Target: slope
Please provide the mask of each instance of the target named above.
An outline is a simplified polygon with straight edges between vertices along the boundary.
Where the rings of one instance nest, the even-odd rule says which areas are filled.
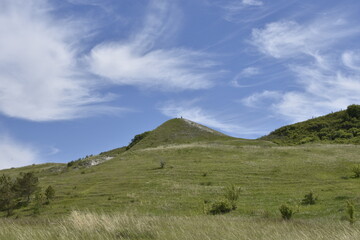
[[[137,147],[127,151],[123,148],[117,149],[83,159],[79,162],[95,161],[99,158],[108,160],[96,165],[88,164],[74,164],[70,166],[55,164],[38,165],[0,171],[14,176],[23,171],[33,171],[39,176],[42,188],[52,185],[56,192],[56,197],[50,205],[44,205],[40,215],[52,217],[62,216],[76,210],[126,213],[132,215],[184,216],[203,215],[204,204],[221,199],[227,186],[233,184],[242,188],[241,196],[238,202],[238,208],[229,214],[233,216],[265,216],[278,219],[278,208],[282,203],[298,204],[306,193],[312,191],[319,197],[318,204],[302,207],[296,218],[326,217],[338,219],[342,216],[346,200],[350,200],[360,206],[359,179],[353,178],[352,167],[360,163],[359,159],[360,149],[353,145],[329,145],[279,146],[261,140],[251,141],[213,134],[209,135],[201,130],[201,136],[188,139],[174,140],[177,144],[161,145],[169,143],[160,139],[153,145],[139,142]],[[171,121],[155,132],[170,131],[169,136],[184,136],[178,132],[184,124],[178,121]],[[15,216],[31,216],[33,204],[17,211]],[[168,127],[168,124],[175,124],[179,129]],[[161,161],[166,163],[164,168],[160,168]]]
[[[220,140],[221,141],[232,140],[236,140],[236,138],[231,137],[219,132],[202,125],[183,118],[176,118],[167,121],[152,131],[137,135],[128,146],[128,149],[136,150],[140,149],[157,147],[163,145],[182,144],[186,144],[200,142],[204,142]]]
[[[280,144],[302,144],[311,142],[334,143],[345,143],[360,144],[360,105],[350,105],[346,110],[333,113],[320,117],[282,127],[261,138],[263,140],[268,140]]]

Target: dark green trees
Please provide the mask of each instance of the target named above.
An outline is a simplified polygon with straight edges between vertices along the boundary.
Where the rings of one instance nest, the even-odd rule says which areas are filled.
[[[20,173],[20,177],[17,178],[14,185],[15,190],[19,195],[25,202],[25,203],[29,203],[30,199],[30,196],[38,190],[38,184],[39,182],[37,177],[31,172],[27,173]]]
[[[13,211],[18,208],[20,208],[29,204],[31,197],[35,192],[39,190],[38,184],[39,184],[38,178],[32,173],[21,173],[19,177],[14,180],[10,177],[3,174],[0,178],[0,211],[6,211],[8,216],[12,215]]]
[[[53,199],[55,195],[55,190],[51,187],[53,186],[48,186],[48,187],[45,191],[45,195],[47,202],[48,203]]]
[[[7,212],[7,216],[10,216],[17,205],[18,201],[17,202],[18,194],[14,188],[14,184],[10,177],[3,174],[0,178],[0,209],[1,211],[5,211]]]

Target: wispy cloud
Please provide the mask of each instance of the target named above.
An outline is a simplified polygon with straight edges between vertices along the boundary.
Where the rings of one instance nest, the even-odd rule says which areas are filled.
[[[241,101],[245,106],[250,107],[255,107],[257,108],[263,106],[265,103],[265,101],[272,101],[281,99],[282,96],[280,92],[274,91],[269,91],[267,90],[260,93],[256,93],[252,95],[241,100]]]
[[[74,23],[68,20],[57,21],[48,14],[52,6],[44,0],[30,0],[26,1],[14,0],[5,0],[1,2],[0,19],[0,112],[8,116],[37,121],[45,121],[71,119],[88,115],[96,109],[99,103],[110,100],[94,92],[95,84],[83,75],[78,66],[76,45],[77,46],[79,37],[85,32]]]
[[[258,0],[242,0],[242,4],[244,5],[253,6],[262,6],[264,3],[262,1]]]
[[[230,133],[237,136],[242,136],[250,134],[259,134],[259,132],[252,129],[243,127],[233,122],[233,120],[227,120],[226,116],[213,113],[203,109],[202,107],[197,106],[197,100],[192,101],[168,102],[159,108],[160,112],[166,116],[171,117],[183,117],[190,120],[219,130],[225,132]]]
[[[235,78],[231,80],[230,84],[234,87],[245,87],[238,82],[241,81],[243,79],[255,76],[261,73],[261,72],[260,68],[256,67],[248,67],[244,69],[234,77]]]
[[[0,151],[1,155],[0,164],[0,169],[15,167],[19,167],[29,165],[34,163],[38,163],[39,157],[37,151],[32,147],[22,143],[16,141],[9,137],[2,136],[0,139]]]
[[[342,54],[342,58],[343,64],[347,67],[352,70],[359,71],[360,71],[360,50],[355,50],[357,51],[346,51]]]
[[[214,72],[208,69],[214,66],[214,62],[206,60],[210,57],[205,54],[188,49],[174,48],[167,49],[159,48],[156,44],[165,34],[169,32],[178,20],[171,16],[177,16],[174,3],[163,0],[152,1],[148,10],[148,14],[145,18],[143,28],[136,32],[133,37],[125,41],[105,43],[95,47],[87,59],[90,71],[97,75],[108,79],[111,83],[121,85],[130,85],[145,88],[155,88],[165,90],[203,89],[213,86]]]
[[[274,112],[284,117],[292,122],[300,121],[334,111],[346,108],[348,104],[360,103],[360,86],[359,51],[345,51],[341,52],[340,47],[335,50],[334,46],[341,46],[341,43],[345,40],[359,35],[359,30],[355,28],[345,20],[340,18],[333,18],[333,21],[317,20],[307,24],[300,24],[292,21],[288,22],[284,21],[280,22],[271,23],[267,25],[262,29],[254,29],[252,35],[253,42],[260,52],[266,55],[281,60],[286,58],[288,68],[293,74],[296,79],[297,86],[299,90],[293,91],[284,91],[281,97],[277,93],[270,91],[265,91],[261,93],[256,93],[242,100],[242,102],[249,106],[255,105],[257,101],[270,96],[274,100],[263,104],[271,108]]]
[[[357,28],[349,27],[343,19],[339,18],[338,20],[332,21],[322,19],[314,21],[309,24],[300,24],[294,21],[284,21],[269,23],[262,29],[254,29],[252,32],[252,38],[251,40],[252,44],[256,46],[260,52],[275,58],[288,58],[301,57],[302,54],[309,55],[315,54],[319,51],[328,49],[331,46],[335,44],[340,40],[360,32]]]

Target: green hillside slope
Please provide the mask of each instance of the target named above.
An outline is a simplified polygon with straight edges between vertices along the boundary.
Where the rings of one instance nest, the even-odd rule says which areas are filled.
[[[164,123],[152,131],[146,132],[135,137],[128,147],[128,148],[133,150],[137,149],[153,147],[157,147],[162,145],[179,144],[199,142],[203,141],[216,140],[228,140],[235,139],[224,134],[204,126],[183,118],[176,118],[168,121]]]
[[[302,144],[310,142],[337,143],[345,143],[360,144],[360,105],[350,105],[346,110],[333,113],[327,115],[302,122],[282,127],[261,138],[264,140],[269,140],[281,144]]]
[[[318,197],[318,204],[301,207],[298,218],[304,218],[325,216],[338,219],[344,214],[345,200],[352,200],[356,206],[360,205],[359,179],[353,177],[352,168],[360,163],[359,159],[360,149],[354,145],[329,145],[279,146],[263,140],[247,140],[228,137],[216,132],[205,130],[182,119],[174,119],[162,125],[128,150],[121,148],[85,158],[71,164],[46,164],[3,170],[1,172],[15,177],[19,172],[34,172],[39,177],[43,190],[50,184],[56,190],[56,196],[53,202],[41,208],[41,215],[54,217],[61,216],[75,210],[85,210],[107,212],[115,212],[140,215],[179,216],[204,215],[204,203],[210,203],[223,198],[225,188],[231,184],[242,188],[237,208],[229,215],[279,217],[278,207],[285,202],[293,206],[298,205],[306,193],[313,191]],[[15,211],[15,216],[31,216],[33,204]],[[162,139],[163,135],[170,137],[166,141]],[[162,169],[159,162],[165,163]]]

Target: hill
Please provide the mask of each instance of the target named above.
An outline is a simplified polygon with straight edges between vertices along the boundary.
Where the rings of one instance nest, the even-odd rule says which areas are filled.
[[[127,147],[128,151],[130,149],[134,150],[143,148],[156,147],[163,145],[178,144],[190,143],[213,140],[224,140],[235,139],[231,137],[202,125],[183,118],[176,118],[168,121],[164,123],[152,131],[145,132],[134,137],[131,142]]]
[[[268,140],[280,144],[290,145],[297,144],[302,144],[311,142],[334,143],[343,143],[360,144],[360,105],[350,105],[346,110],[333,113],[323,116],[298,123],[282,127],[261,138],[263,140]]]
[[[250,140],[233,138],[183,119],[173,119],[153,130],[126,151],[126,147],[116,149],[93,156],[88,156],[77,161],[66,164],[44,164],[4,170],[0,173],[15,176],[21,172],[34,172],[40,179],[42,190],[50,185],[56,190],[56,197],[50,205],[44,205],[40,212],[42,216],[54,217],[67,215],[75,209],[81,211],[114,212],[139,215],[176,216],[185,216],[204,215],[204,204],[208,204],[223,198],[225,189],[232,184],[242,189],[237,209],[231,212],[229,216],[252,216],[274,218],[279,218],[279,206],[284,203],[298,204],[306,193],[313,191],[320,199],[316,205],[305,207],[297,214],[297,218],[326,217],[338,219],[343,215],[343,208],[346,200],[351,200],[359,206],[358,179],[354,178],[351,170],[359,161],[360,149],[353,145],[329,145],[279,146],[265,140]],[[33,204],[15,211],[15,216],[31,216]],[[162,168],[160,162],[166,163]]]

